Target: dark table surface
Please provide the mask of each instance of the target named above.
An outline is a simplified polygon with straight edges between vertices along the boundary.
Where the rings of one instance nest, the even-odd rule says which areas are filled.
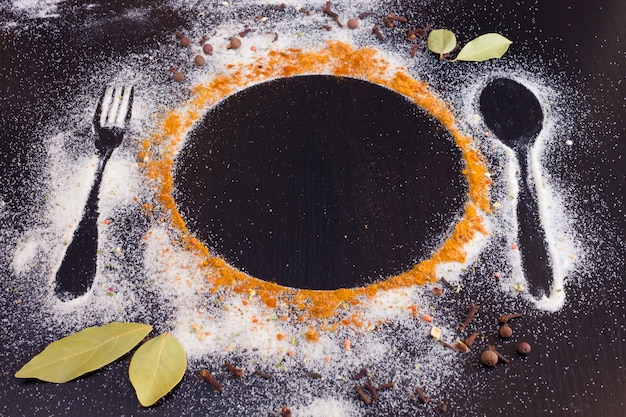
[[[397,13],[416,14],[421,10],[437,17],[436,25],[461,33],[470,26],[473,33],[499,31],[523,47],[523,53],[541,56],[542,72],[564,81],[579,93],[585,129],[561,162],[562,171],[554,174],[570,189],[576,189],[575,214],[591,219],[579,232],[594,250],[596,261],[577,272],[576,281],[564,307],[555,313],[537,313],[532,320],[519,324],[521,332],[531,333],[536,350],[522,365],[486,372],[469,360],[462,385],[450,386],[445,415],[460,416],[530,415],[615,417],[626,416],[625,322],[626,312],[623,186],[625,172],[624,145],[626,82],[626,4],[621,0],[525,0],[496,4],[490,0],[438,2],[437,6],[399,2]],[[63,109],[64,99],[70,100],[87,73],[111,71],[99,65],[110,57],[135,53],[156,42],[164,42],[192,18],[180,8],[144,1],[83,3],[75,0],[55,5],[59,17],[35,18],[16,2],[0,1],[0,202],[6,215],[0,219],[4,238],[2,249],[10,252],[16,243],[7,237],[16,235],[25,228],[23,220],[43,205],[36,186],[40,170],[35,155],[44,151],[38,135]],[[58,335],[28,317],[39,307],[28,302],[28,295],[12,271],[9,257],[4,257],[0,269],[0,342],[0,415],[242,415],[262,402],[252,394],[280,396],[280,387],[275,385],[265,393],[254,381],[237,393],[213,403],[207,396],[205,383],[194,375],[187,374],[183,383],[154,408],[141,409],[126,376],[127,363],[119,361],[100,371],[64,385],[17,380],[12,375],[25,361]],[[458,302],[463,306],[471,299],[488,306],[488,294],[469,284]],[[150,17],[139,27],[126,17],[136,6],[150,9]],[[419,415],[439,415],[438,407],[422,408]],[[383,409],[369,411],[374,415],[398,413]]]

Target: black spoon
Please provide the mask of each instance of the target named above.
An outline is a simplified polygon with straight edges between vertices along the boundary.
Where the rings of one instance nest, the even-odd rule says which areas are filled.
[[[518,82],[505,78],[497,78],[490,82],[483,90],[480,97],[480,109],[484,117],[484,122],[499,139],[516,153],[519,164],[519,190],[517,210],[518,226],[518,242],[526,277],[534,295],[540,296],[542,292],[549,294],[552,277],[551,264],[546,245],[545,234],[540,221],[536,195],[536,186],[529,174],[528,157],[531,147],[543,124],[543,113],[539,102],[535,94]]]

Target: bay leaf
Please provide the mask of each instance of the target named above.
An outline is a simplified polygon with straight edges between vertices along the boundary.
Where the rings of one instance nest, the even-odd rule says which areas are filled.
[[[427,45],[429,50],[435,53],[440,54],[440,60],[443,55],[452,51],[456,47],[457,43],[456,37],[454,33],[449,30],[443,29],[435,29],[430,32],[427,39]]]
[[[461,50],[453,61],[459,60],[464,61],[483,61],[494,58],[499,58],[504,55],[504,54],[512,43],[512,41],[501,35],[496,33],[487,33],[476,38],[466,44]]]
[[[177,339],[169,333],[164,333],[142,345],[134,354],[129,367],[129,376],[140,403],[145,407],[152,405],[165,395],[181,381],[186,370],[187,362],[185,351]]]
[[[99,327],[90,327],[51,343],[46,348],[27,363],[14,376],[18,378],[35,378],[45,381],[57,383],[64,383],[84,374],[100,368],[112,362],[127,353],[143,339],[153,329],[150,325],[135,323],[127,323],[115,322]]]

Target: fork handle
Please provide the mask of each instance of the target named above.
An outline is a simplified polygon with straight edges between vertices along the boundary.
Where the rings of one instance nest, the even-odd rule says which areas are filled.
[[[87,200],[82,218],[78,225],[68,246],[60,266],[56,274],[56,282],[55,291],[58,297],[63,300],[73,299],[88,292],[92,286],[96,272],[98,244],[98,210],[99,194],[104,168],[110,157],[112,152],[107,152],[100,157],[93,184]]]

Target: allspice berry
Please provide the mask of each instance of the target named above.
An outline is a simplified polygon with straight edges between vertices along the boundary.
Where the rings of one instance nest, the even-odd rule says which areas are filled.
[[[499,333],[501,337],[507,339],[511,337],[513,332],[511,327],[507,325],[504,325],[500,327]]]
[[[188,47],[191,43],[191,41],[189,37],[183,36],[180,41],[181,46],[186,47]]]
[[[232,37],[229,44],[229,49],[238,49],[240,46],[241,48],[241,40],[238,38],[236,37]]]
[[[196,55],[194,59],[194,62],[196,66],[203,66],[207,63],[206,62],[205,58],[201,55]]]
[[[523,355],[528,355],[531,351],[531,347],[529,343],[525,342],[520,342],[517,347],[518,354],[519,353]]]
[[[483,351],[481,355],[481,362],[485,365],[491,367],[495,366],[497,364],[498,360],[498,355],[493,351],[488,349],[488,350]]]
[[[213,47],[211,44],[207,43],[202,46],[203,53],[207,55],[212,55],[213,53]]]
[[[347,22],[347,27],[350,29],[354,29],[358,28],[359,24],[359,22],[357,18],[350,18]]]
[[[180,72],[181,71],[176,71],[173,76],[174,80],[177,82],[182,82],[185,78],[185,77],[184,73]]]

